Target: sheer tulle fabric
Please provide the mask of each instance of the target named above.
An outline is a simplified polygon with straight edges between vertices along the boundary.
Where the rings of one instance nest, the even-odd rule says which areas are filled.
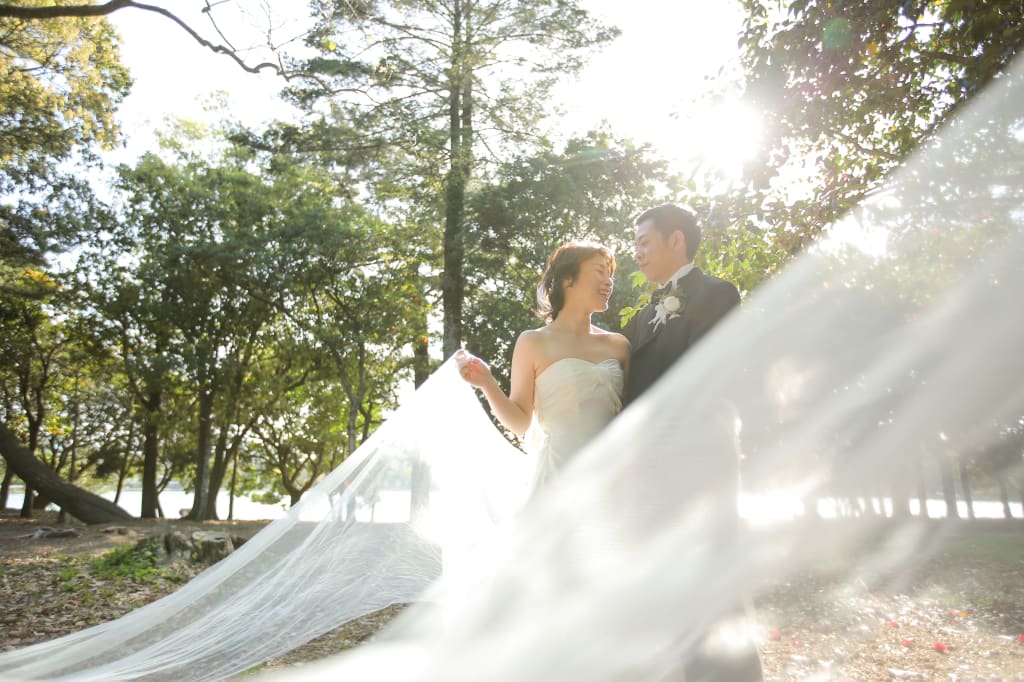
[[[904,506],[916,459],[924,449],[987,452],[1002,448],[1024,413],[1024,323],[1018,299],[1024,288],[1023,84],[1019,67],[996,81],[880,192],[832,229],[834,238],[807,253],[728,318],[644,397],[628,407],[531,500],[511,525],[495,525],[520,503],[530,464],[503,441],[448,363],[354,457],[313,491],[292,513],[174,595],[112,623],[0,657],[0,674],[9,678],[130,679],[218,679],[278,654],[360,613],[393,602],[417,599],[377,641],[325,662],[275,674],[276,679],[373,679],[453,682],[658,680],[688,654],[708,625],[733,606],[737,595],[785,578],[826,557],[848,556],[849,572],[905,569],[924,557],[923,527],[910,518],[891,525],[891,541],[863,545],[859,527],[784,524],[735,536],[719,531],[736,510],[734,448],[742,447],[744,486],[759,490],[781,488],[806,499],[884,490],[894,510]]]
[[[438,585],[469,596],[445,602],[440,611],[411,606],[376,643],[297,672],[284,672],[275,679],[368,678],[425,682],[496,682],[664,680],[740,595],[767,583],[793,579],[804,568],[844,556],[850,577],[913,569],[936,543],[933,526],[909,516],[909,501],[926,452],[993,454],[1006,449],[1024,424],[1024,320],[1019,303],[1024,287],[1024,63],[997,79],[880,191],[832,229],[832,238],[805,254],[728,318],[645,396],[622,412],[525,510],[504,538],[455,584],[443,577]],[[738,536],[719,532],[734,508],[735,467],[728,463],[738,441],[744,455],[743,484],[751,490],[783,490],[808,500],[870,494],[884,499],[893,516],[881,541],[863,534],[878,532],[879,524],[790,523],[746,530]],[[1021,470],[1020,449],[1002,465]]]
[[[459,558],[515,513],[523,502],[533,467],[527,456],[507,442],[493,426],[470,387],[461,380],[452,362],[446,364],[348,460],[307,494],[285,517],[267,526],[242,547],[173,594],[113,621],[52,641],[0,655],[0,679],[128,680],[220,680],[289,650],[346,621],[391,604],[414,601],[444,571],[455,574]]]

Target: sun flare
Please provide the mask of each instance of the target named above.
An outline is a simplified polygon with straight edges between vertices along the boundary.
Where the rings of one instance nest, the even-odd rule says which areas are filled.
[[[744,163],[751,159],[756,151],[762,132],[762,123],[758,114],[738,100],[726,100],[699,110],[680,124],[686,129],[679,142],[681,155],[685,154],[698,162],[730,179],[739,177]]]

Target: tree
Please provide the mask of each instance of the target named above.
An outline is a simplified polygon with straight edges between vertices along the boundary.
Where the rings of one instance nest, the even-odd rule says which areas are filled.
[[[62,479],[34,456],[30,449],[23,444],[17,435],[4,424],[0,423],[0,450],[9,465],[18,476],[27,481],[48,499],[57,504],[64,510],[85,523],[106,523],[126,520],[132,518],[128,513],[112,502],[68,483]]]
[[[6,378],[14,383],[13,391],[19,414],[7,414],[8,423],[22,423],[28,451],[34,458],[37,454],[42,430],[50,409],[51,389],[58,372],[58,357],[65,345],[65,334],[60,325],[51,322],[44,306],[47,299],[52,299],[56,289],[55,282],[39,270],[25,270],[22,279],[21,296],[5,300],[0,308],[0,320],[4,341],[0,349],[0,365]],[[30,518],[33,509],[34,495],[30,480],[24,479],[27,483],[21,515]]]
[[[0,425],[0,453],[7,462],[7,469],[26,482],[22,516],[31,516],[35,490],[45,499],[59,505],[62,510],[88,523],[122,520],[129,515],[114,504],[62,479],[57,472],[58,462],[45,463],[38,457],[46,423],[55,402],[53,387],[63,370],[60,364],[68,345],[67,325],[53,322],[47,315],[43,302],[54,299],[55,282],[40,271],[26,270],[23,276],[24,284],[19,297],[4,298],[0,310],[0,325],[3,341],[0,345],[0,367],[3,371],[4,395],[4,418]]]
[[[77,153],[88,159],[93,145],[110,147],[118,137],[114,111],[129,87],[128,72],[119,61],[115,35],[107,22],[81,19],[54,20],[41,25],[0,17],[0,199],[0,289],[7,295],[19,295],[11,286],[23,267],[41,268],[48,252],[63,249],[88,220],[94,202],[85,182],[73,176],[66,166]]]
[[[80,317],[88,326],[97,346],[106,350],[117,359],[127,389],[138,410],[142,433],[142,495],[140,515],[144,518],[155,518],[158,514],[158,472],[160,456],[160,429],[166,395],[177,388],[171,373],[174,368],[171,343],[175,336],[166,288],[161,285],[161,271],[130,259],[122,259],[125,252],[97,236],[92,239],[92,247],[79,260],[81,303],[78,307]],[[130,224],[122,223],[113,232],[123,244],[137,239],[144,244],[145,233],[132,232]],[[121,471],[125,473],[128,457],[124,456]]]
[[[277,223],[273,193],[259,177],[245,168],[246,159],[234,156],[242,150],[228,149],[225,158],[209,161],[192,155],[187,149],[187,139],[182,141],[180,163],[168,163],[152,154],[143,157],[134,169],[122,169],[122,182],[130,201],[124,232],[141,235],[133,280],[149,282],[148,294],[163,316],[158,320],[150,314],[148,349],[158,349],[165,328],[169,354],[191,385],[196,397],[196,470],[194,518],[208,518],[215,513],[215,498],[230,458],[230,450],[248,427],[228,437],[238,413],[245,377],[258,355],[260,334],[273,317],[270,292],[278,286],[263,256],[276,238]],[[218,437],[214,422],[215,409],[222,418]]]
[[[323,0],[313,4],[316,23],[306,43],[320,54],[302,63],[305,86],[289,88],[287,92],[299,104],[315,111],[327,100],[332,113],[346,122],[346,129],[357,131],[366,146],[398,150],[432,169],[421,177],[436,183],[427,208],[433,214],[432,229],[442,226],[441,289],[444,322],[443,353],[447,358],[459,347],[463,333],[466,197],[471,178],[481,165],[480,153],[498,154],[507,143],[534,143],[544,100],[556,76],[578,71],[584,52],[613,38],[616,32],[597,23],[574,1],[528,0],[447,0],[425,4],[396,0],[385,2]]]
[[[349,398],[326,371],[317,380],[309,382],[298,390],[289,392],[273,412],[266,412],[254,430],[258,440],[258,457],[264,469],[277,472],[275,488],[283,490],[292,505],[296,504],[304,493],[324,476],[338,466],[350,452],[346,446],[350,435],[338,416],[347,413]],[[263,494],[261,502],[277,501],[277,495]]]
[[[114,33],[106,22],[71,18],[55,20],[39,26],[0,13],[0,199],[0,288],[7,311],[21,310],[21,333],[8,339],[7,358],[20,357],[21,361],[3,366],[22,378],[21,402],[27,421],[28,454],[35,456],[41,422],[48,408],[45,392],[53,367],[42,352],[40,330],[51,328],[45,322],[48,312],[41,307],[32,287],[24,286],[28,274],[41,281],[51,279],[45,272],[47,254],[67,247],[91,216],[95,203],[86,182],[74,176],[67,166],[77,155],[88,160],[92,145],[110,146],[118,135],[113,112],[130,85],[127,71],[119,61]],[[42,469],[24,464],[7,468],[34,476]],[[48,486],[49,477],[26,484]],[[21,429],[9,421],[5,426],[13,434]],[[22,450],[10,450],[10,457],[21,458]],[[31,488],[26,493],[26,505],[32,505]]]
[[[349,400],[341,417],[346,438],[341,451],[326,453],[327,442],[315,443],[326,463],[352,452],[379,420],[379,411],[390,404],[401,348],[411,338],[403,320],[424,306],[410,288],[410,268],[399,240],[389,226],[344,197],[331,174],[283,155],[258,153],[182,124],[167,140],[170,162],[151,154],[120,173],[125,215],[92,247],[93,303],[106,342],[115,344],[138,401],[145,407],[155,388],[163,397],[178,384],[194,395],[195,419],[191,469],[196,496],[192,517],[214,517],[216,494],[229,475],[236,482],[239,459],[251,458],[256,441],[269,442],[294,450],[295,444],[278,438],[280,406],[300,400],[318,403],[310,388],[328,392],[322,377],[327,371]],[[290,485],[301,495],[297,472],[289,468]],[[195,153],[201,142],[216,147],[213,153]],[[155,413],[146,423],[164,423]],[[304,402],[304,414],[315,409]]]
[[[5,194],[17,190],[37,190],[53,178],[60,163],[69,159],[75,150],[83,150],[94,144],[111,147],[118,133],[113,113],[130,86],[128,71],[119,61],[115,34],[107,21],[68,18],[39,23],[27,23],[23,20],[8,18],[0,11],[0,100],[0,192]]]
[[[425,302],[419,295],[414,273],[406,260],[401,239],[391,227],[367,214],[357,206],[351,206],[320,225],[314,225],[302,238],[308,266],[291,279],[291,285],[278,304],[295,327],[311,337],[322,363],[332,368],[332,376],[340,385],[347,399],[345,414],[345,455],[351,454],[366,437],[376,411],[390,404],[392,391],[403,365],[401,351],[415,335],[414,322],[424,315]]]
[[[878,188],[886,175],[902,163],[909,153],[934,135],[968,99],[1001,73],[1024,43],[1024,7],[1014,0],[979,3],[956,0],[940,3],[929,0],[874,0],[856,5],[828,0],[799,0],[786,5],[760,0],[744,0],[747,17],[740,40],[747,102],[762,115],[765,132],[761,151],[748,165],[745,183],[725,200],[735,221],[746,221],[769,231],[792,252],[801,249],[828,225]]]

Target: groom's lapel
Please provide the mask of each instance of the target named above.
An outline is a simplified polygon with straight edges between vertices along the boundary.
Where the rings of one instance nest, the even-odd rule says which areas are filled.
[[[656,314],[655,305],[653,303],[644,307],[637,315],[637,338],[635,346],[630,352],[634,353],[649,343],[665,326],[665,324],[659,324],[656,329],[651,323]]]
[[[651,323],[656,313],[654,303],[647,306],[637,314],[637,342],[631,352],[634,353],[649,343],[661,333],[673,321],[666,321],[656,326]],[[677,324],[683,319],[689,316],[690,308],[694,296],[698,295],[702,288],[701,274],[699,268],[695,268],[680,280],[678,287],[683,295],[687,297],[687,306],[678,317],[674,318]]]

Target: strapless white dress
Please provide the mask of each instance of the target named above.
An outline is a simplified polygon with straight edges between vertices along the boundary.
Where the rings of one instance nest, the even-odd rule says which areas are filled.
[[[578,358],[564,358],[549,365],[535,380],[534,411],[533,418],[525,439],[525,448],[537,460],[531,490],[535,493],[557,475],[578,452],[611,421],[621,409],[624,384],[624,371],[617,360],[609,359],[596,363]]]

